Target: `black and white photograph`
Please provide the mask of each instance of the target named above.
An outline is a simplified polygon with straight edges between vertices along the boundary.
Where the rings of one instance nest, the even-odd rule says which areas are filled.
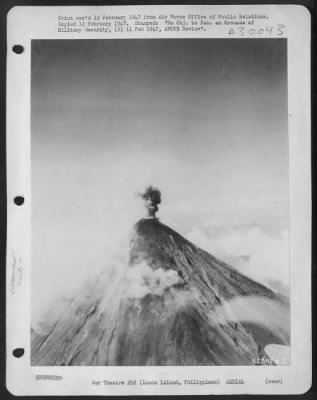
[[[74,365],[107,366],[277,365],[290,363],[288,204],[287,52],[287,41],[283,39],[244,40],[200,39],[136,40],[36,40],[32,42],[31,88],[32,280],[32,365],[70,366]]]
[[[144,6],[16,7],[8,13],[7,107],[7,179],[8,183],[7,298],[7,388],[13,395],[101,396],[259,394],[303,394],[311,386],[311,224],[310,17],[307,9],[293,5],[197,5]]]

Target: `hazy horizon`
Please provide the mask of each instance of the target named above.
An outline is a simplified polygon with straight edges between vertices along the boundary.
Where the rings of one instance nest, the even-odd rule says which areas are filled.
[[[287,107],[287,44],[285,39],[131,39],[127,40],[32,40],[31,102],[32,204],[32,309],[36,314],[49,300],[70,290],[107,263],[107,255],[114,251],[115,245],[142,214],[142,201],[135,195],[148,184],[156,185],[162,192],[162,202],[158,214],[161,220],[198,245],[248,274],[267,284],[270,277],[284,285],[288,284],[288,156]]]

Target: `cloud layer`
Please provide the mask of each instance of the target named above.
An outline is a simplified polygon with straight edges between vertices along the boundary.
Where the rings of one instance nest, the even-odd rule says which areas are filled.
[[[266,233],[258,227],[253,227],[245,231],[238,230],[233,228],[228,231],[221,234],[218,237],[206,234],[203,229],[195,229],[188,234],[187,238],[202,248],[236,268],[241,272],[260,282],[264,283],[270,286],[274,285],[274,281],[279,282],[284,287],[289,285],[289,246],[288,231],[284,230],[277,236],[270,235]]]

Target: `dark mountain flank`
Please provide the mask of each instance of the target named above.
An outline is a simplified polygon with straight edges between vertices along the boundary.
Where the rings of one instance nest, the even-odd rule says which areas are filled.
[[[32,329],[32,365],[171,365],[254,365],[259,357],[265,356],[264,347],[268,344],[289,344],[288,300],[270,289],[250,279],[195,245],[155,218],[140,220],[135,226],[130,245],[129,260],[124,267],[115,264],[90,282],[71,299],[64,299],[42,318],[40,324]]]

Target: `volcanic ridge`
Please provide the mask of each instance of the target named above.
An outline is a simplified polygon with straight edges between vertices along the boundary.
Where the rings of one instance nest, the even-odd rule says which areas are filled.
[[[72,298],[63,300],[45,315],[37,326],[32,327],[31,343],[32,365],[68,366],[72,365],[99,366],[143,366],[254,365],[265,356],[265,346],[269,344],[289,345],[289,303],[288,299],[265,286],[252,280],[189,241],[154,217],[142,219],[134,226],[130,244],[129,259],[124,268],[113,265],[110,274],[108,269],[86,285]]]

